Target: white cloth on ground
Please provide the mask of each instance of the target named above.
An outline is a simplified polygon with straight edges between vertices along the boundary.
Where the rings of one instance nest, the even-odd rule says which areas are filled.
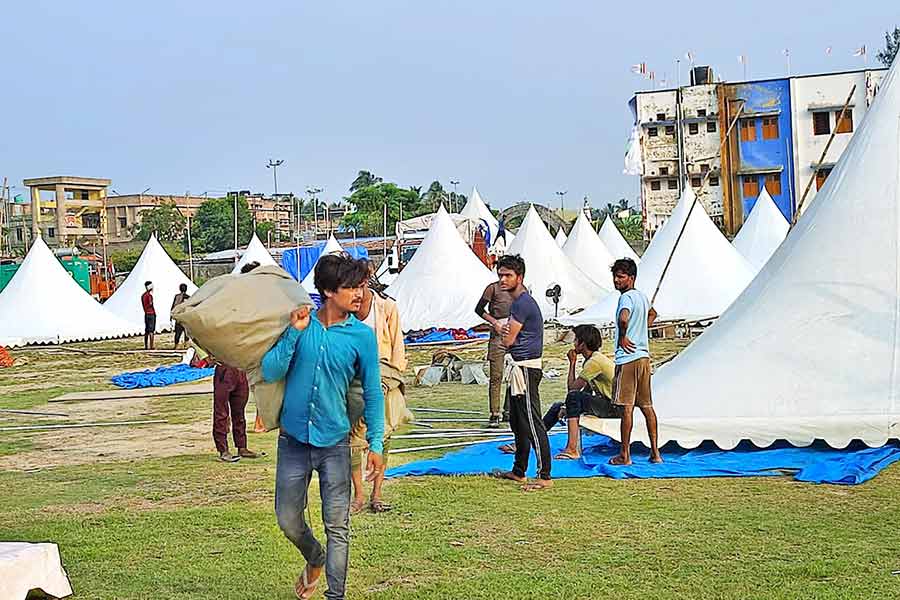
[[[25,600],[30,590],[41,590],[46,594],[59,598],[63,598],[74,594],[70,582],[62,566],[58,546],[52,543],[0,542],[0,600]]]

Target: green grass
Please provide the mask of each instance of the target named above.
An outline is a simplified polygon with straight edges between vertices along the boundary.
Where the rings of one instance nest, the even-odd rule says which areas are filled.
[[[785,478],[654,480],[558,480],[551,491],[525,495],[515,486],[484,477],[406,478],[387,482],[385,495],[395,508],[388,514],[353,517],[349,598],[420,599],[466,598],[481,599],[532,598],[824,599],[900,597],[900,582],[890,571],[900,568],[900,508],[900,468],[895,465],[865,485],[850,487],[801,484]],[[0,539],[49,540],[59,544],[78,599],[290,599],[292,582],[303,562],[276,526],[273,509],[275,435],[251,436],[253,446],[270,454],[259,461],[225,465],[214,461],[212,448],[208,454],[52,468],[30,473],[0,470]],[[409,405],[487,409],[484,388],[446,384],[431,388],[409,388]],[[153,412],[186,422],[208,417],[208,398],[186,397],[154,401]],[[545,405],[560,395],[565,381],[556,378],[541,385]],[[548,346],[548,362],[562,371],[564,345]],[[316,482],[311,489],[314,530],[322,535]],[[392,465],[440,453],[435,452],[392,456]],[[414,351],[410,364],[427,364],[431,351]],[[0,452],[15,451],[18,442],[0,438]],[[656,356],[678,348],[656,345]]]

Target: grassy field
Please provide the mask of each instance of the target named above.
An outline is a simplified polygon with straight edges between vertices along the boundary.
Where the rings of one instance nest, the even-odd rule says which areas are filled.
[[[900,542],[895,534],[900,524],[900,469],[895,465],[867,484],[855,487],[815,486],[780,478],[617,481],[602,479],[558,480],[552,491],[525,495],[514,486],[485,477],[411,478],[388,481],[385,494],[395,509],[388,514],[354,516],[349,589],[350,598],[709,598],[900,598],[900,581],[890,571],[900,568]],[[0,433],[0,539],[58,542],[78,599],[291,599],[291,583],[302,566],[302,559],[276,527],[273,511],[275,434],[251,435],[251,446],[270,453],[264,460],[227,465],[216,462],[209,434],[211,399],[202,395],[143,401],[47,404],[47,400],[65,391],[107,388],[110,374],[169,363],[172,359],[139,355],[64,354],[35,351],[14,352],[23,364],[0,371],[0,407],[67,413],[68,418],[0,414],[0,425],[166,418],[169,424],[129,428]],[[432,388],[409,387],[410,406],[487,409],[484,387],[446,384]],[[560,396],[565,382],[561,377],[542,384],[544,405]],[[548,344],[549,363],[564,375],[564,344]],[[90,349],[135,349],[139,339],[78,345]],[[438,455],[440,450],[392,456],[392,464]],[[674,353],[684,344],[669,341],[652,348],[658,358]],[[410,359],[413,366],[430,363],[431,351],[415,351]],[[322,532],[317,499],[311,503],[315,531]]]

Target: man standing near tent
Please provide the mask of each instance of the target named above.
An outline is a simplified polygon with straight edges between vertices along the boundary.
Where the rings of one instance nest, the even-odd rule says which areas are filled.
[[[141,301],[144,314],[145,323],[144,342],[145,350],[154,350],[154,339],[156,323],[156,315],[152,291],[153,285],[152,281],[145,281],[145,291],[141,297]]]
[[[525,262],[519,255],[506,255],[498,261],[498,275],[500,287],[513,297],[508,321],[503,328],[503,344],[508,349],[511,359],[509,379],[510,411],[510,425],[515,438],[515,456],[513,470],[497,475],[502,478],[524,483],[523,490],[530,491],[552,487],[550,476],[551,460],[548,436],[541,417],[539,386],[542,376],[543,318],[539,306],[524,286]],[[531,446],[536,450],[538,480],[527,484],[526,474]]]
[[[504,366],[504,360],[506,351],[503,345],[502,329],[509,317],[509,313],[513,298],[509,292],[502,289],[499,281],[488,284],[475,308],[476,315],[491,324],[491,329],[487,355],[489,363],[489,427],[495,429],[500,428],[501,416],[501,394],[506,394],[502,389],[502,381]],[[508,400],[503,407],[503,421],[509,420]]]
[[[179,284],[179,293],[175,295],[171,308],[172,310],[181,303],[190,298],[190,296],[187,292],[188,287],[185,283]],[[176,321],[174,328],[174,344],[173,348],[177,349],[182,335],[184,335],[186,344],[189,340],[189,339],[182,325]]]
[[[613,403],[622,408],[620,453],[608,462],[613,465],[631,465],[630,441],[633,424],[633,412],[635,405],[641,410],[645,419],[651,446],[650,462],[661,463],[662,459],[658,449],[657,418],[652,404],[651,387],[651,370],[649,348],[649,330],[657,316],[647,297],[634,287],[637,274],[637,266],[631,258],[623,258],[615,261],[611,268],[615,289],[620,292],[616,313],[615,379],[613,393]]]
[[[381,382],[385,400],[385,433],[383,447],[384,460],[381,468],[375,475],[372,492],[368,506],[373,513],[387,512],[392,508],[381,498],[387,459],[387,453],[390,435],[403,424],[412,420],[412,415],[406,405],[404,394],[405,390],[402,375],[407,366],[403,334],[396,302],[374,291],[371,286],[374,270],[370,270],[370,286],[365,290],[359,310],[354,313],[357,318],[375,332],[380,360]],[[366,506],[362,467],[363,459],[368,450],[366,439],[366,420],[361,416],[352,428],[350,437],[352,478],[354,496],[351,505],[351,515],[360,512]]]
[[[327,599],[344,599],[349,553],[349,513],[351,478],[347,395],[351,380],[358,376],[362,384],[368,444],[367,479],[371,480],[381,470],[384,432],[384,397],[382,391],[377,344],[374,332],[351,314],[360,309],[369,269],[367,262],[342,253],[322,256],[315,266],[314,283],[324,302],[318,311],[302,306],[291,313],[289,326],[262,360],[262,376],[267,383],[285,379],[286,383],[280,422],[276,476],[275,510],[279,526],[287,537],[301,552],[307,563],[295,585],[297,598],[309,598],[314,594],[323,570],[328,581]],[[304,517],[313,470],[318,473],[327,548],[323,550]]]

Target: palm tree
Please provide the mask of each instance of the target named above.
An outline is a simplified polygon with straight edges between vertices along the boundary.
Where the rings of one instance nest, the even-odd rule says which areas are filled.
[[[357,176],[351,184],[349,189],[351,193],[359,189],[360,189],[381,183],[383,179],[366,170],[360,170]]]
[[[439,181],[433,181],[430,185],[422,199],[431,204],[432,211],[437,211],[437,205],[444,201],[448,197],[441,184]]]

